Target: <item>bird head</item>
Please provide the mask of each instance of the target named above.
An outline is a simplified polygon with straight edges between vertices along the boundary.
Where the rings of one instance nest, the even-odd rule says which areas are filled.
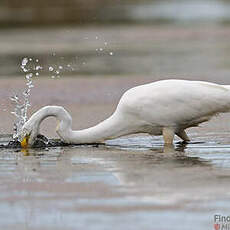
[[[20,143],[21,143],[21,147],[24,149],[28,148],[29,144],[29,141],[30,135],[27,135],[24,137],[23,138]]]
[[[27,121],[22,128],[22,130],[19,135],[19,140],[21,144],[21,147],[24,148],[29,148],[27,147],[32,146],[38,134],[38,125],[34,124],[32,124],[28,121]]]

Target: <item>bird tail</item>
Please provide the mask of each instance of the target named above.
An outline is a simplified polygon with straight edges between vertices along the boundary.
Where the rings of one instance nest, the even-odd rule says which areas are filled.
[[[230,85],[224,85],[224,88],[228,88],[226,89],[230,90]]]

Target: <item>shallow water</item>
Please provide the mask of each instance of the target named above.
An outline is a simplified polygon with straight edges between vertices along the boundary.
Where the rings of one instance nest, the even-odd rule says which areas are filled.
[[[142,136],[119,139],[107,142],[106,146],[92,147],[61,147],[38,150],[18,151],[6,149],[0,151],[0,225],[2,229],[81,229],[87,227],[87,229],[183,229],[194,229],[194,222],[197,229],[212,229],[214,214],[228,214],[230,203],[229,183],[230,173],[230,145],[220,138],[211,142],[197,136],[193,138],[193,142],[187,145],[176,144],[174,148],[163,147],[161,138],[155,137]],[[208,138],[212,137],[211,133]]]

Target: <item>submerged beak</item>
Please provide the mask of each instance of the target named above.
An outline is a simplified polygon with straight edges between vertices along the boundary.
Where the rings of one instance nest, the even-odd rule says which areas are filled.
[[[26,135],[21,142],[21,147],[25,149],[28,148],[28,143],[30,135]]]

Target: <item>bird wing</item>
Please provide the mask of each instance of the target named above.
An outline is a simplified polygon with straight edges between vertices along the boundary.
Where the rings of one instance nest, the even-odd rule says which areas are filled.
[[[166,81],[161,81],[133,88],[126,93],[123,103],[125,102],[127,112],[131,113],[136,116],[139,120],[143,120],[154,125],[161,126],[167,126],[188,124],[197,120],[212,116],[217,113],[230,111],[230,91],[223,86],[211,83],[199,81],[169,80]]]

